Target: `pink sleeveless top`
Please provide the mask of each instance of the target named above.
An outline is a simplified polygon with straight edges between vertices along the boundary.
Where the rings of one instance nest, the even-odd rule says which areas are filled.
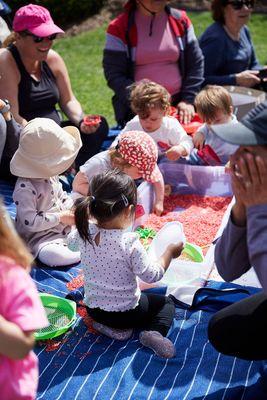
[[[178,44],[169,24],[167,14],[163,12],[155,16],[152,29],[152,35],[149,36],[151,16],[146,16],[137,11],[136,14],[136,21],[138,41],[137,43],[136,54],[135,81],[138,81],[142,79],[149,79],[158,83],[165,87],[171,94],[179,93],[181,88],[181,76],[177,62],[179,57],[179,49]]]

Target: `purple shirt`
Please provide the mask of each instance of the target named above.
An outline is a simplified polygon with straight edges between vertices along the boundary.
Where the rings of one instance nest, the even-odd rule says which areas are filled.
[[[225,281],[232,281],[238,278],[246,272],[253,266],[265,293],[267,293],[267,248],[266,244],[267,226],[267,203],[253,206],[247,208],[247,225],[243,227],[236,226],[230,217],[221,237],[216,244],[215,251],[215,261],[219,272]]]
[[[136,16],[136,24],[139,38],[136,49],[135,81],[139,81],[143,79],[149,79],[160,84],[168,90],[171,95],[180,92],[181,86],[181,76],[177,63],[180,52],[176,38],[169,24],[167,14],[164,12],[156,15],[153,24],[153,31],[150,37],[149,33],[151,16],[144,15],[137,11]]]

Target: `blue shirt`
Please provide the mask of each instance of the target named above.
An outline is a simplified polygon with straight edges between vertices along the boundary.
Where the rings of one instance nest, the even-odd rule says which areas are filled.
[[[236,85],[236,81],[235,74],[239,73],[246,70],[259,70],[261,67],[256,57],[254,47],[250,35],[249,30],[247,26],[242,27],[240,31],[240,38],[236,41],[229,37],[222,24],[215,22],[206,29],[199,39],[199,43],[203,53],[205,61],[204,75],[205,77],[204,85],[208,84],[227,85]]]

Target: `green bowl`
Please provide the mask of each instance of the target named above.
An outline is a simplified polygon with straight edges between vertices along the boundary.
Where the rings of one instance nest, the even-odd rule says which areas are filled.
[[[49,326],[38,330],[35,333],[35,340],[45,340],[54,338],[63,334],[72,326],[76,319],[76,303],[70,300],[56,296],[44,293],[39,293],[40,299],[46,312],[47,318],[49,322]]]
[[[186,242],[183,250],[183,254],[184,252],[192,261],[197,262],[202,262],[204,259],[203,253],[201,248],[198,246],[194,244],[187,242]]]

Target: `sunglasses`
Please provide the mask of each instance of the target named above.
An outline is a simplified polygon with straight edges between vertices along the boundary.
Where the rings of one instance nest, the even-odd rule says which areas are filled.
[[[254,6],[255,1],[253,0],[236,0],[234,1],[228,1],[227,4],[231,5],[234,10],[241,10],[243,6],[246,6],[248,8],[253,8]]]
[[[28,32],[27,32],[22,33],[26,36],[30,36],[32,37],[34,42],[36,43],[40,43],[44,41],[43,40],[47,39],[51,41],[55,40],[57,36],[57,33],[44,37],[40,37]]]

